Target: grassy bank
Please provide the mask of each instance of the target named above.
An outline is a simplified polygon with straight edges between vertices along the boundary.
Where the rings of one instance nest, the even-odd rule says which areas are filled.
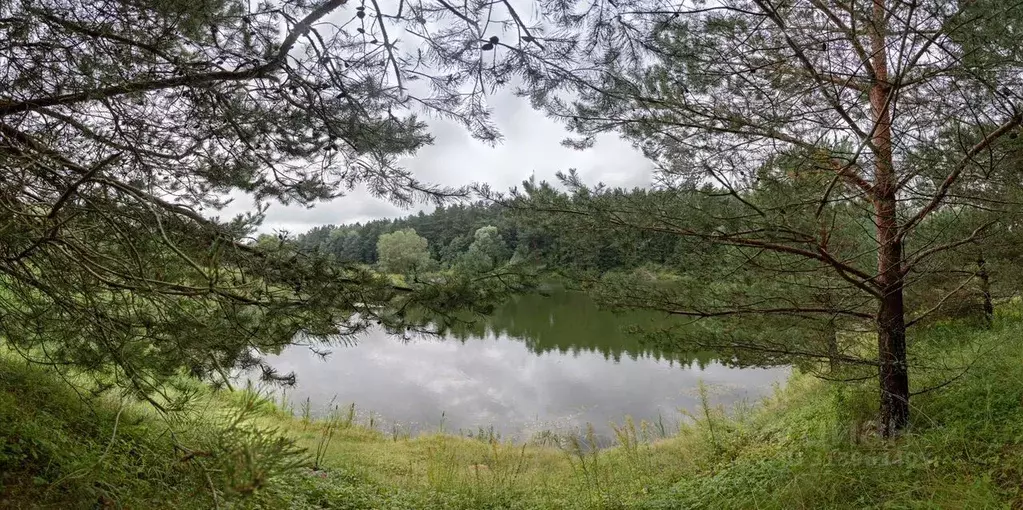
[[[342,408],[329,419],[305,420],[245,392],[213,393],[195,386],[176,389],[177,394],[197,393],[190,410],[163,416],[147,407],[79,389],[78,393],[49,371],[9,359],[0,361],[0,507],[17,508],[409,508],[483,509],[490,508],[982,508],[1023,506],[1023,341],[1023,317],[1018,306],[1002,307],[992,330],[961,324],[938,324],[915,334],[911,352],[924,353],[929,369],[914,372],[913,387],[924,390],[960,373],[954,367],[972,363],[970,370],[950,384],[913,398],[913,428],[897,441],[882,442],[870,432],[876,399],[873,382],[833,384],[796,374],[785,388],[753,409],[725,411],[707,408],[673,437],[659,440],[649,425],[625,423],[618,428],[616,448],[592,451],[571,440],[543,440],[524,445],[438,434],[409,438],[402,434],[368,429]],[[288,464],[296,458],[288,442],[275,440],[275,431],[306,451],[301,467]]]

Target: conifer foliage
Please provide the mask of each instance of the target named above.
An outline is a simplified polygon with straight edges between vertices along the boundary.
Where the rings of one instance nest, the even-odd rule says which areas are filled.
[[[345,0],[259,2],[232,0],[104,0],[98,2],[16,0],[0,3],[0,338],[35,361],[110,372],[142,396],[155,392],[164,378],[183,369],[219,380],[234,366],[259,363],[253,353],[272,351],[290,343],[297,332],[351,336],[371,321],[401,321],[396,316],[380,317],[381,304],[417,302],[471,305],[481,301],[478,290],[402,287],[362,269],[299,254],[282,243],[255,243],[249,238],[269,202],[308,204],[337,197],[359,184],[380,197],[406,204],[418,199],[441,198],[454,192],[420,183],[396,163],[431,140],[416,112],[426,111],[462,122],[476,137],[494,139],[479,91],[464,93],[461,89],[472,70],[455,61],[438,76],[415,61],[400,57],[376,3],[356,5]],[[236,218],[217,218],[228,197],[243,193],[256,199],[258,209]],[[407,6],[401,15],[426,22],[427,13]],[[409,48],[426,59],[435,52]],[[432,84],[411,88],[415,78]]]

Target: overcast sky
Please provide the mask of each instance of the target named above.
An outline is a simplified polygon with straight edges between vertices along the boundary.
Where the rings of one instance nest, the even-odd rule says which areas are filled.
[[[553,180],[556,172],[576,168],[589,184],[601,182],[614,186],[644,186],[650,184],[652,164],[627,142],[611,134],[599,139],[593,148],[581,151],[563,147],[560,143],[568,133],[561,125],[531,108],[527,100],[515,97],[510,91],[503,91],[489,98],[494,110],[494,119],[506,139],[494,148],[473,139],[458,125],[444,120],[430,120],[431,130],[436,142],[403,163],[422,181],[433,184],[457,186],[484,181],[500,191],[516,186],[534,174],[538,180]],[[349,223],[387,217],[398,217],[433,208],[428,204],[418,204],[406,210],[386,201],[357,191],[350,195],[311,207],[271,205],[261,232],[284,230],[298,234],[318,225]],[[225,219],[252,206],[251,202],[241,198],[220,213]]]

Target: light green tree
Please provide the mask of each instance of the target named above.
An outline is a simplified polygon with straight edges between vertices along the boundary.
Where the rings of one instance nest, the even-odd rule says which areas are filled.
[[[466,253],[462,256],[459,264],[462,268],[472,272],[486,272],[492,270],[507,258],[507,247],[496,226],[488,225],[476,230],[473,241]]]
[[[414,229],[404,229],[392,233],[381,235],[377,243],[377,248],[380,267],[385,271],[395,273],[405,273],[428,268],[431,262],[426,239],[418,235]]]

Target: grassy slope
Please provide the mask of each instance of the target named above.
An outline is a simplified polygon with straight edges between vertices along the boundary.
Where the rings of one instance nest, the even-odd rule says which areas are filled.
[[[927,352],[930,365],[958,365],[984,354],[966,375],[949,386],[914,398],[914,428],[902,438],[887,444],[866,433],[876,402],[872,383],[836,385],[797,375],[785,389],[754,411],[737,412],[727,419],[718,411],[667,440],[643,441],[647,428],[623,426],[617,448],[588,453],[569,444],[560,448],[503,444],[437,434],[413,439],[397,438],[359,426],[339,426],[324,450],[321,471],[302,470],[269,478],[264,487],[244,499],[229,491],[217,497],[221,505],[269,508],[834,508],[865,507],[910,508],[1023,507],[1023,341],[1023,317],[1018,306],[1000,308],[996,325],[990,332],[961,325],[937,325],[914,337],[913,352]],[[162,423],[142,408],[130,407],[120,416],[118,434],[112,435],[118,407],[105,400],[87,407],[68,387],[41,370],[8,361],[0,367],[0,507],[90,507],[106,504],[137,508],[212,508],[213,502],[204,472],[174,456]],[[267,404],[258,409],[258,424],[279,427],[312,452],[323,443],[325,423],[297,420]],[[949,373],[916,371],[914,387],[933,385]],[[236,394],[211,397],[224,410],[243,399]]]
[[[168,507],[186,503],[192,496],[176,488],[197,486],[199,480],[175,466],[169,454],[171,443],[153,430],[152,417],[130,408],[118,417],[118,408],[106,402],[91,406],[86,404],[68,386],[48,372],[4,359],[0,364],[0,496],[0,508],[31,508],[36,506],[58,508],[91,508],[108,506],[116,501],[139,503],[145,501],[160,501]],[[113,430],[117,422],[116,438]]]

